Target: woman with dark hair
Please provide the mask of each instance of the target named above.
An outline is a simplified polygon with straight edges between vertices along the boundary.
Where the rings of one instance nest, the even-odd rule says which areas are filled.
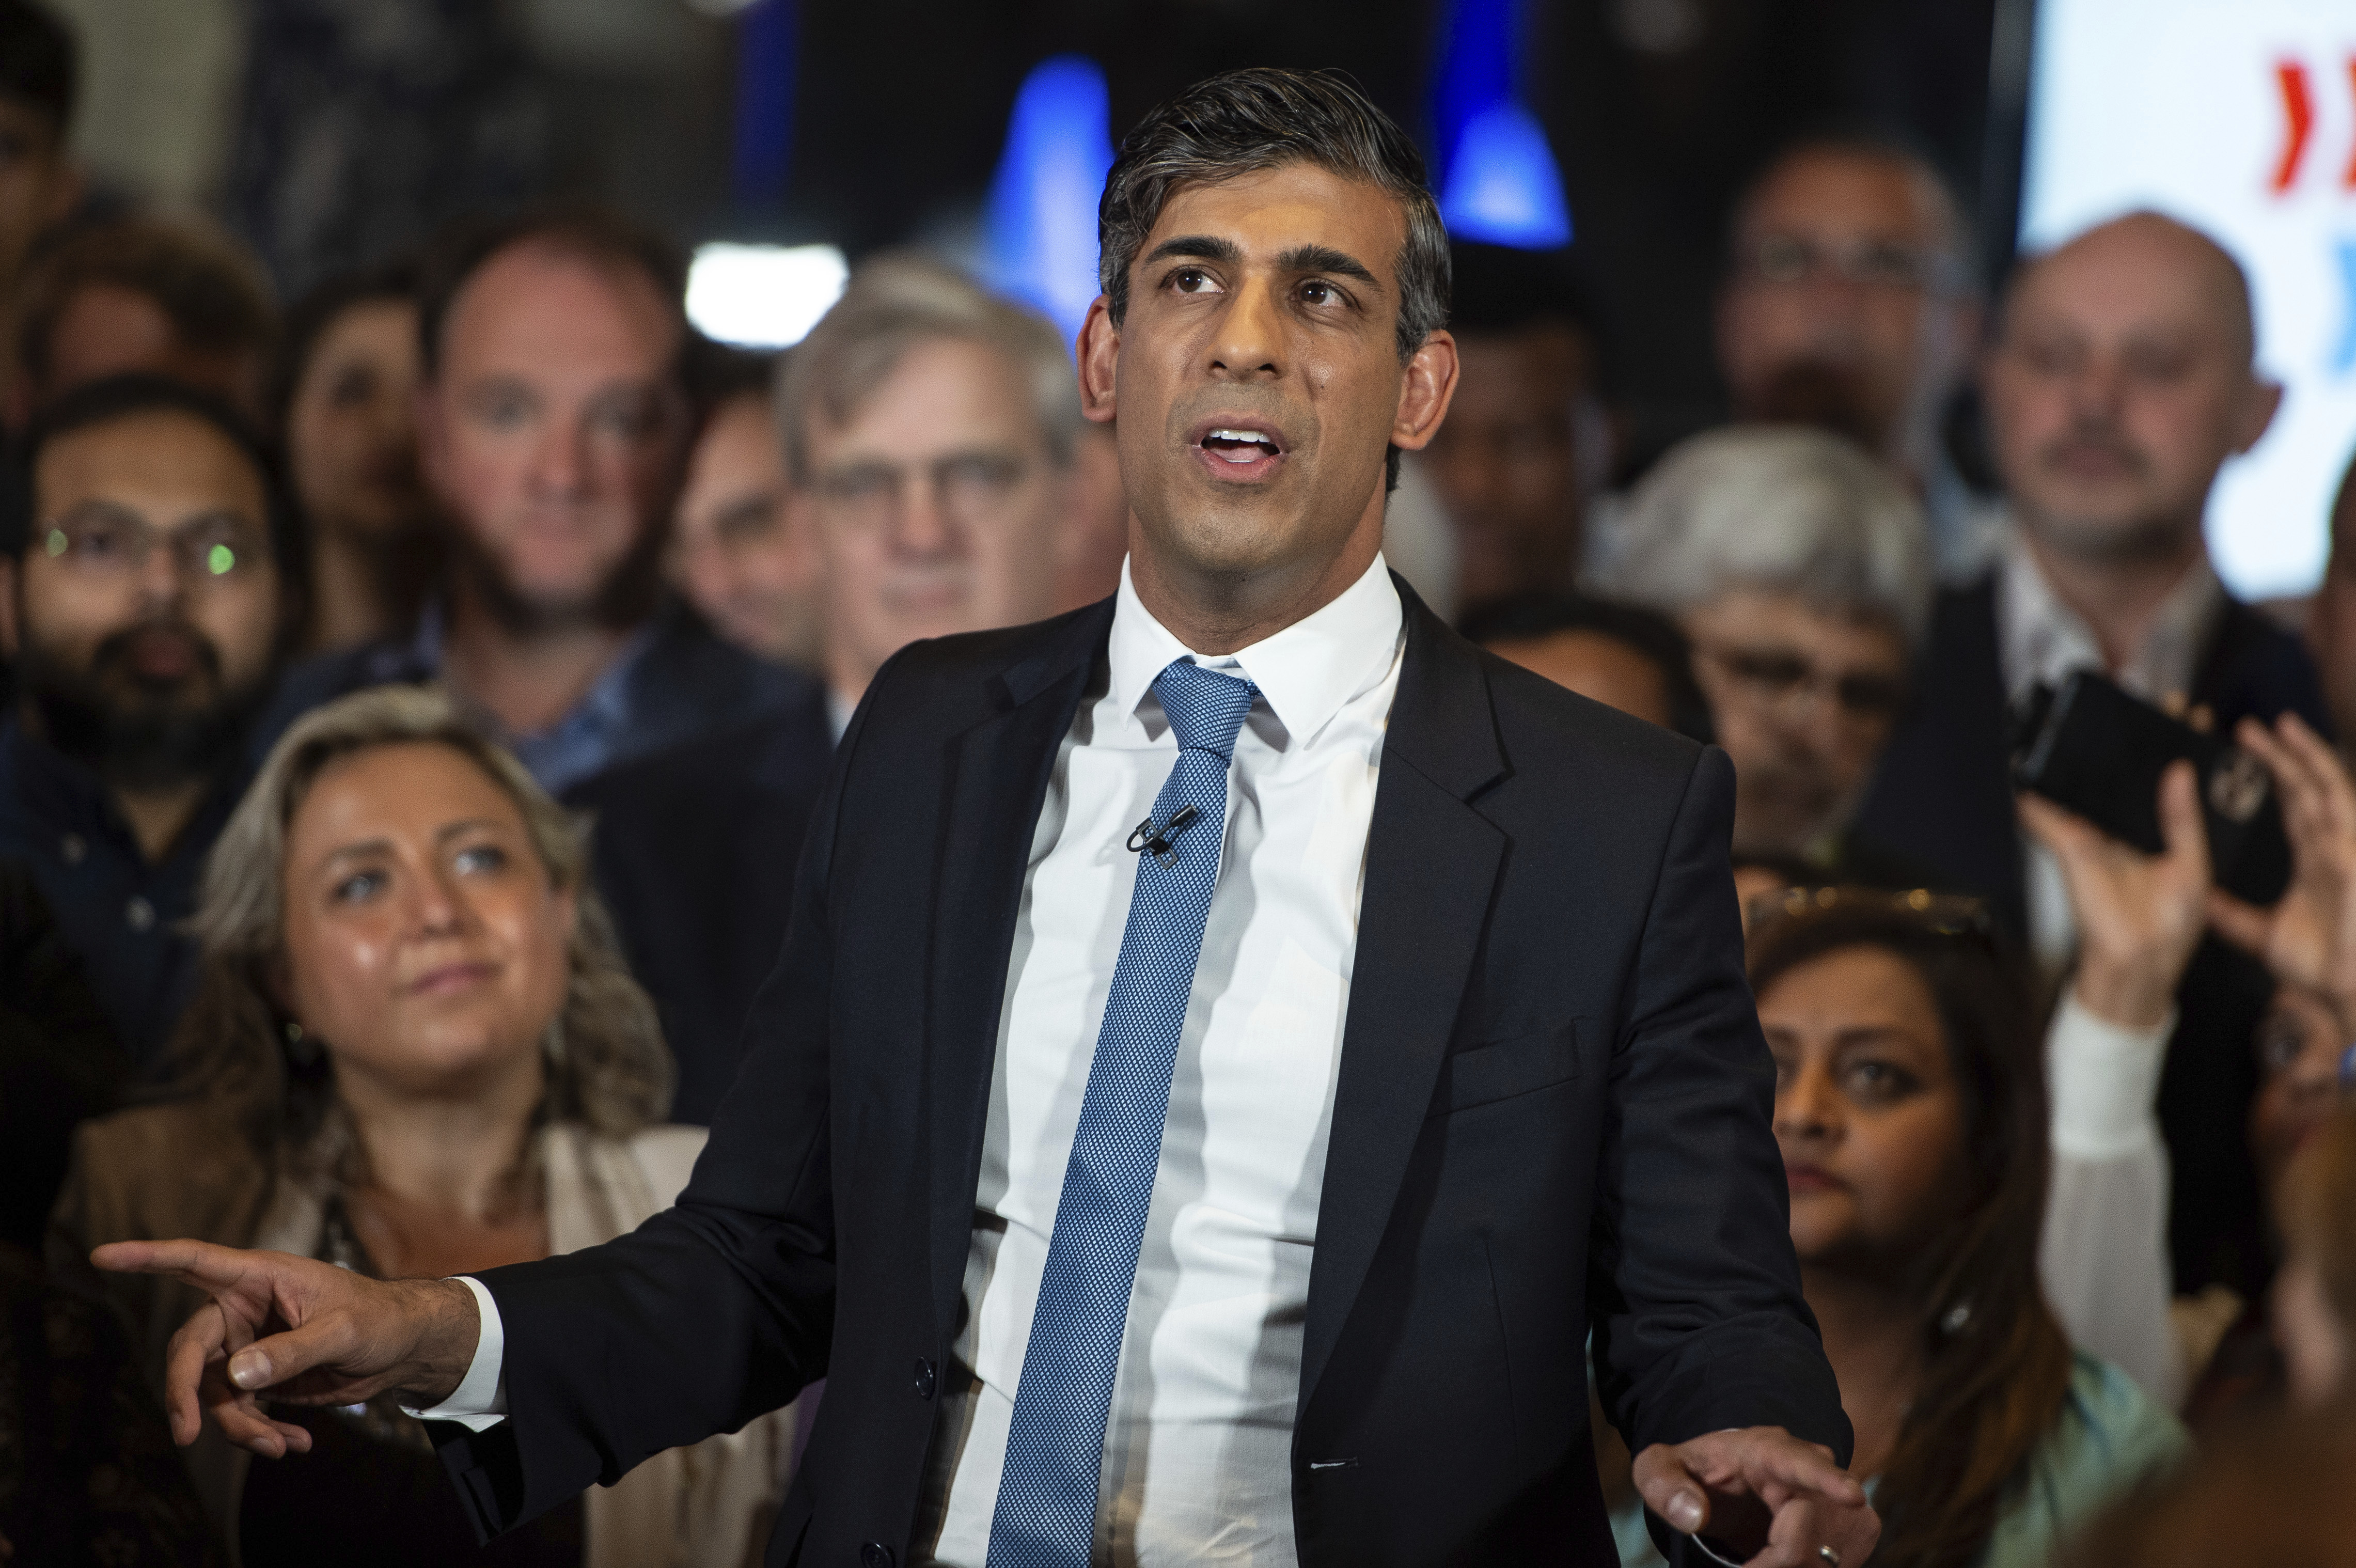
[[[651,1004],[628,973],[587,875],[580,826],[509,755],[479,737],[437,692],[390,685],[354,694],[307,714],[277,743],[215,845],[194,925],[202,949],[199,985],[175,1044],[183,1096],[115,1113],[83,1127],[52,1228],[52,1263],[87,1275],[90,1249],[109,1241],[178,1237],[315,1256],[378,1277],[439,1277],[583,1249],[625,1232],[673,1201],[703,1144],[701,1129],[659,1125],[672,1074]],[[790,1462],[791,1412],[646,1461],[620,1480],[480,1550],[422,1425],[387,1396],[346,1408],[277,1407],[285,1456],[259,1466],[209,1427],[189,1454],[201,1496],[243,1568],[310,1562],[332,1541],[339,1566],[478,1562],[593,1567],[743,1563],[765,1537]],[[109,1274],[102,1281],[133,1326],[155,1383],[172,1332],[204,1299],[184,1284],[149,1276]]]
[[[402,631],[412,623],[442,562],[440,543],[420,477],[413,412],[420,370],[416,266],[398,262],[331,279],[303,298],[289,314],[272,392],[273,418],[283,437],[294,489],[311,534],[312,589],[306,650],[315,652],[353,646]]]
[[[1893,1568],[2012,1568],[2048,1562],[2070,1527],[2120,1488],[2176,1460],[2186,1445],[2179,1425],[2115,1366],[2073,1349],[2040,1289],[2038,1254],[2049,1175],[2048,1104],[2026,972],[1970,901],[1847,889],[1797,891],[1751,935],[1750,975],[1776,1070],[1775,1124],[1791,1188],[1791,1228],[1805,1289],[1857,1437],[1851,1470],[1868,1483],[1885,1528],[1873,1562]],[[1644,1559],[1637,1520],[1619,1520],[1624,1561]]]

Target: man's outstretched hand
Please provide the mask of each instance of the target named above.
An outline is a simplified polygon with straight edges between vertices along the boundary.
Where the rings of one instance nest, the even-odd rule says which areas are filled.
[[[1706,1536],[1717,1550],[1749,1568],[1861,1568],[1878,1541],[1880,1526],[1859,1485],[1836,1464],[1829,1449],[1804,1442],[1779,1427],[1758,1427],[1716,1432],[1679,1444],[1654,1444],[1635,1457],[1633,1477],[1644,1503],[1680,1532]]]
[[[207,1410],[231,1443],[271,1458],[309,1450],[310,1434],[298,1425],[273,1421],[262,1411],[257,1396],[296,1404],[350,1404],[391,1389],[415,1408],[439,1403],[457,1389],[474,1356],[481,1325],[473,1293],[462,1283],[435,1280],[375,1281],[333,1265],[279,1252],[238,1250],[191,1240],[111,1243],[95,1249],[91,1262],[104,1271],[163,1274],[203,1292],[212,1299],[176,1333],[166,1353],[166,1402],[173,1435],[183,1446],[196,1440]]]

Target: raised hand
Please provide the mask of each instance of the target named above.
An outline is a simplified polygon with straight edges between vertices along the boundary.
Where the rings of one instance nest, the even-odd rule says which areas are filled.
[[[1751,1568],[1857,1568],[1866,1562],[1881,1530],[1860,1485],[1838,1466],[1828,1449],[1804,1442],[1781,1428],[1758,1427],[1718,1432],[1678,1444],[1653,1444],[1634,1458],[1633,1480],[1647,1507],[1680,1531],[1708,1538],[1713,1548]]]
[[[212,1299],[174,1334],[166,1355],[166,1402],[173,1435],[183,1446],[196,1440],[206,1411],[232,1443],[270,1458],[309,1449],[309,1433],[264,1414],[257,1396],[296,1404],[348,1404],[392,1389],[418,1406],[437,1403],[455,1391],[472,1359],[480,1327],[474,1294],[459,1282],[433,1280],[376,1281],[333,1265],[284,1253],[238,1250],[191,1240],[111,1243],[95,1249],[91,1260],[102,1270],[164,1274],[205,1293]]]
[[[2056,857],[2080,927],[2080,959],[2073,984],[2079,1004],[2112,1024],[2147,1029],[2166,1022],[2176,989],[2209,920],[2211,872],[2192,767],[2179,760],[2161,775],[2157,808],[2166,850],[2155,857],[2109,837],[2086,821],[2039,795],[2022,794],[2018,804],[2024,828]]]
[[[2220,935],[2260,959],[2279,982],[2319,992],[2333,1000],[2345,1026],[2356,1022],[2356,787],[2330,748],[2296,715],[2286,714],[2274,730],[2246,719],[2237,730],[2236,740],[2265,762],[2272,772],[2293,854],[2293,878],[2282,900],[2264,910],[2219,890],[2209,900],[2209,919]]]

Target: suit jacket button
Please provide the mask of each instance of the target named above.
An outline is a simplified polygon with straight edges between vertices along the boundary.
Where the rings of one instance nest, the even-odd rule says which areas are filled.
[[[914,1375],[915,1392],[920,1399],[930,1400],[936,1391],[937,1379],[935,1365],[930,1359],[917,1359],[915,1363]]]
[[[861,1551],[861,1559],[863,1568],[894,1568],[895,1555],[891,1548],[882,1542],[872,1541],[862,1544]]]

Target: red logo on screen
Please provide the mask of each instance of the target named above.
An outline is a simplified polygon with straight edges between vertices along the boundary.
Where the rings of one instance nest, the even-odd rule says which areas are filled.
[[[2283,116],[2284,134],[2269,183],[2271,190],[2277,196],[2286,195],[2299,180],[2308,157],[2316,120],[2316,102],[2308,66],[2299,60],[2279,60],[2274,70]],[[2350,159],[2340,177],[2343,188],[2356,191],[2356,149],[2351,149]],[[2345,62],[2352,103],[2356,103],[2356,56]]]

